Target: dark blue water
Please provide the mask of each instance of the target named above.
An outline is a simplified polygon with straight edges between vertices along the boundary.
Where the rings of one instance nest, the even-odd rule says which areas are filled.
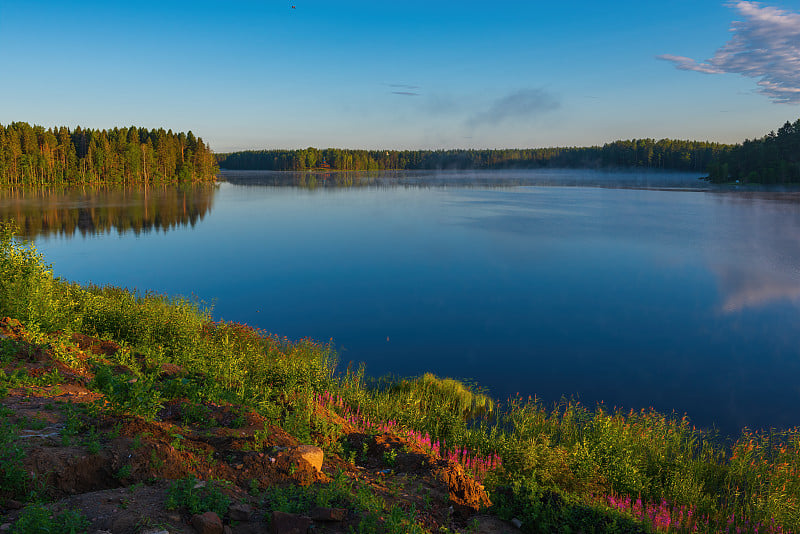
[[[570,184],[490,187],[494,175],[470,174],[470,188],[451,175],[430,180],[414,177],[360,187],[303,189],[298,187],[223,184],[213,193],[207,213],[193,224],[142,233],[109,231],[82,236],[38,235],[36,243],[59,275],[72,280],[194,295],[214,304],[215,317],[249,323],[292,338],[334,339],[341,363],[365,361],[368,374],[416,375],[426,371],[475,381],[500,399],[517,392],[552,402],[571,395],[590,405],[603,400],[606,405],[637,409],[652,406],[664,412],[688,413],[695,423],[735,433],[740,427],[800,426],[800,196],[796,193],[764,193],[698,188],[697,176],[609,174],[566,171],[559,173],[506,173],[511,183]]]

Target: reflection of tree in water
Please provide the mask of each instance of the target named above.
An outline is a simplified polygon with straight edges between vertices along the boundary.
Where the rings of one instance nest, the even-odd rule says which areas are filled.
[[[138,235],[156,230],[166,231],[181,226],[194,225],[210,211],[216,186],[208,184],[168,185],[152,187],[123,187],[39,188],[0,188],[0,220],[15,220],[23,237],[30,238],[45,235],[61,235],[71,237],[77,232],[83,235],[109,232],[114,229],[121,234],[131,232]]]

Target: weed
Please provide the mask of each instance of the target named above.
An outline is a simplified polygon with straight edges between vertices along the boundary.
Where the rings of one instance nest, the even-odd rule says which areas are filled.
[[[123,426],[121,422],[116,422],[112,427],[107,433],[107,437],[112,440],[118,438],[121,434]]]
[[[129,375],[115,373],[110,365],[100,362],[94,362],[93,369],[95,375],[90,386],[103,392],[115,411],[119,413],[129,413],[137,415],[149,420],[153,420],[161,408],[163,400],[156,385],[158,376],[154,373],[135,377]]]
[[[184,436],[178,433],[170,434],[172,439],[170,443],[170,446],[179,451],[183,449],[183,444]]]
[[[211,415],[211,411],[206,405],[195,403],[189,403],[184,403],[181,408],[181,414],[182,420],[185,425],[196,425],[207,428],[216,426],[216,422]]]
[[[19,341],[7,338],[0,338],[0,365],[6,364],[12,361],[12,359],[17,353],[19,349]]]
[[[60,405],[64,420],[64,426],[60,429],[61,442],[63,446],[68,446],[72,443],[72,438],[78,435],[83,428],[78,407],[71,403],[65,403]]]
[[[96,454],[100,452],[101,446],[98,433],[97,434],[96,428],[92,425],[89,429],[84,441],[85,445],[87,449],[90,454]]]
[[[183,509],[190,514],[196,514],[208,511],[213,511],[221,517],[226,514],[231,501],[221,490],[218,484],[212,481],[207,483],[201,482],[191,476],[170,483],[165,507],[170,510]]]
[[[0,420],[0,491],[9,493],[14,498],[25,498],[32,487],[31,480],[28,471],[24,469],[23,462],[26,452],[16,443],[17,427],[11,424],[6,417]]]
[[[46,508],[40,504],[34,504],[26,507],[21,513],[18,519],[11,527],[10,534],[39,534],[48,533],[71,534],[81,534],[87,532],[90,523],[86,517],[76,510],[67,510],[58,514],[54,515]]]
[[[122,480],[130,478],[132,472],[132,468],[130,464],[126,464],[119,469],[114,473],[114,477],[120,480]]]
[[[155,449],[152,448],[150,458],[150,465],[155,471],[159,471],[164,466],[165,462],[161,457],[159,457]]]
[[[23,417],[21,418],[20,423],[23,427],[33,430],[42,430],[48,426],[48,421],[45,419],[38,416],[31,417],[33,418]]]
[[[383,453],[383,459],[386,465],[390,467],[395,467],[397,459],[398,454],[397,450],[391,448]]]

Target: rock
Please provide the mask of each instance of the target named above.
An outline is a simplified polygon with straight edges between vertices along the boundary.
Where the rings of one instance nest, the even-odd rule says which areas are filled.
[[[162,363],[159,370],[161,378],[170,378],[186,374],[186,372],[184,368],[178,365],[169,363]]]
[[[440,460],[436,468],[431,471],[435,478],[448,486],[450,504],[454,505],[454,512],[460,516],[468,516],[473,515],[480,510],[492,505],[484,489],[465,473],[461,465],[452,460]]]
[[[293,450],[299,457],[310,465],[316,472],[321,473],[324,455],[322,449],[318,447],[310,445],[300,445]]]
[[[231,520],[238,521],[249,521],[250,517],[252,513],[252,509],[250,505],[243,503],[238,503],[230,505],[228,514]]]
[[[198,534],[223,534],[223,528],[222,521],[216,513],[212,512],[206,512],[203,514],[194,515],[191,519],[192,526]]]
[[[293,514],[290,514],[277,511],[272,511],[272,534],[307,534],[311,524],[311,519]]]
[[[517,518],[513,518],[511,521],[513,525],[517,528],[521,528],[522,524],[522,521]]]
[[[347,517],[347,509],[333,508],[315,507],[310,513],[311,519],[315,521],[344,521]]]
[[[0,526],[0,531],[5,532],[10,530],[11,528],[11,523],[5,523],[1,525]]]
[[[160,528],[156,528],[154,529],[150,529],[142,531],[141,532],[140,534],[171,534],[167,530]]]
[[[23,508],[25,504],[21,502],[16,500],[10,499],[5,502],[5,507],[11,510],[19,510]]]

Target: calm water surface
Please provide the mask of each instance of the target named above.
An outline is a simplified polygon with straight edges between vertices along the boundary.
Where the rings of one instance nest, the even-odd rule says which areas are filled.
[[[315,177],[316,189],[285,185],[286,175],[237,173],[217,188],[59,194],[2,194],[1,216],[29,217],[30,234],[60,275],[73,280],[195,295],[214,304],[215,317],[256,325],[281,335],[334,340],[342,363],[364,361],[370,374],[416,375],[426,371],[474,380],[500,399],[517,392],[552,402],[573,395],[584,403],[685,412],[697,423],[735,433],[740,427],[800,426],[800,194],[708,189],[692,175],[525,172],[393,176],[346,189],[320,186],[337,178]],[[36,212],[44,214],[48,224],[34,221]]]

